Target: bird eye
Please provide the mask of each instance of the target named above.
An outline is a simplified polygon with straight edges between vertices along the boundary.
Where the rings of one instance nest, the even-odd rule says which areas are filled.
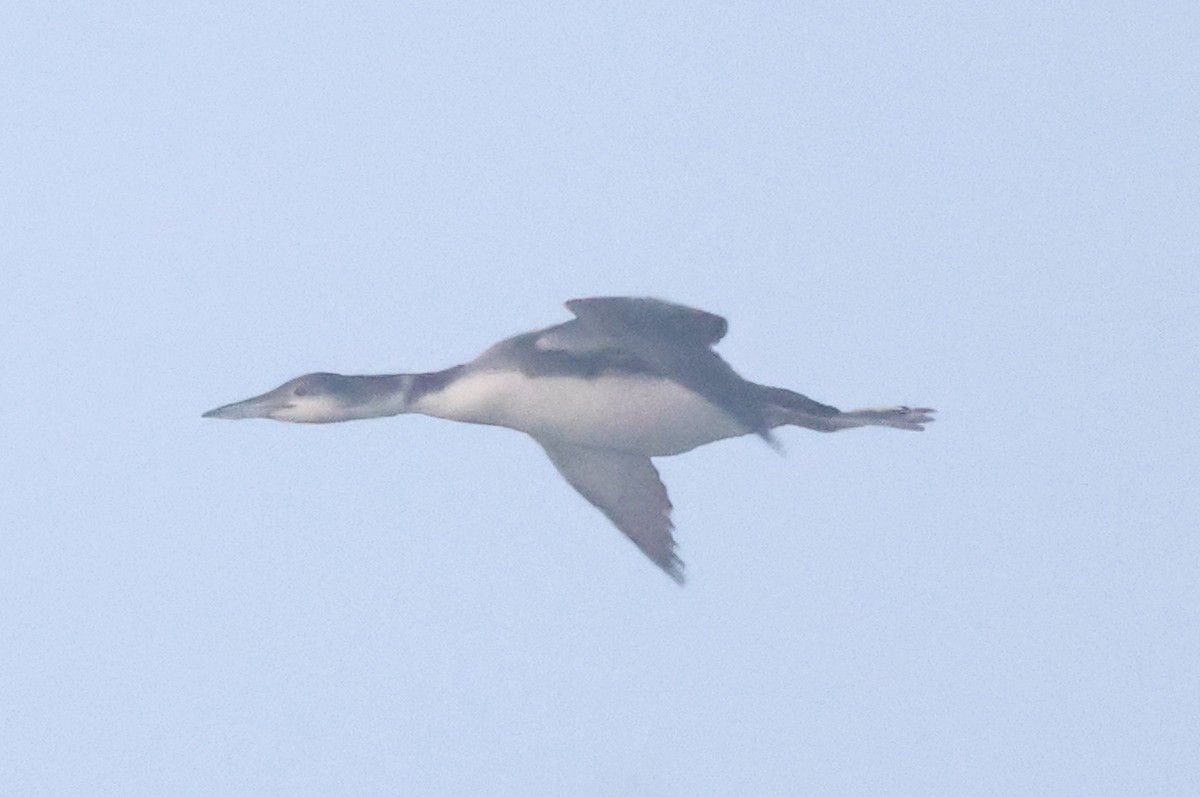
[[[308,395],[308,389],[302,386],[298,386],[293,390],[293,395],[301,397]]]

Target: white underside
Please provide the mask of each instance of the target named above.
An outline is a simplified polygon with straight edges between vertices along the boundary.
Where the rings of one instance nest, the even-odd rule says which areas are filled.
[[[538,439],[655,456],[674,455],[711,442],[748,433],[745,427],[699,395],[668,379],[629,375],[607,374],[591,379],[567,376],[532,376],[510,371],[480,371],[453,381],[445,389],[421,397],[409,407],[409,411],[456,421],[502,426],[524,432]]]

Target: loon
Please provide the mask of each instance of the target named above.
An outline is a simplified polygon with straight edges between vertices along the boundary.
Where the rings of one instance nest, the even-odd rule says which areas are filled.
[[[726,438],[754,434],[778,448],[772,429],[787,424],[824,432],[874,425],[922,432],[934,409],[903,406],[842,411],[786,389],[743,380],[712,348],[728,331],[726,319],[704,311],[652,298],[594,297],[565,302],[573,320],[499,341],[470,362],[437,372],[387,375],[349,375],[314,373],[298,377],[265,394],[210,410],[202,417],[228,419],[264,418],[297,423],[325,423],[418,413],[448,420],[505,427],[526,433],[539,443],[565,480],[610,519],[648,558],[681,585],[684,581],[684,564],[676,554],[668,495],[651,458],[674,455]]]

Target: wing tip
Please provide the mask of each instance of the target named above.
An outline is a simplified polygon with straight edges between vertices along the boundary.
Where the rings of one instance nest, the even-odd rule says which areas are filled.
[[[658,563],[661,568],[675,583],[681,587],[686,586],[686,581],[685,566],[683,561],[677,556],[672,553],[669,559],[666,563]]]

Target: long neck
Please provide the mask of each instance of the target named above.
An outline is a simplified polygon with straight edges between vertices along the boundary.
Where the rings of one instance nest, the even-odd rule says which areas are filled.
[[[291,399],[289,409],[273,416],[278,419],[306,422],[327,422],[357,420],[395,415],[406,411],[414,375],[403,374],[387,375],[357,375],[323,374],[322,377],[330,389]]]
[[[395,415],[412,411],[412,405],[424,395],[439,391],[453,379],[461,365],[438,372],[407,374],[372,375],[348,376],[344,377],[352,386],[352,394],[358,399],[359,409],[355,414],[361,417],[379,417]]]

